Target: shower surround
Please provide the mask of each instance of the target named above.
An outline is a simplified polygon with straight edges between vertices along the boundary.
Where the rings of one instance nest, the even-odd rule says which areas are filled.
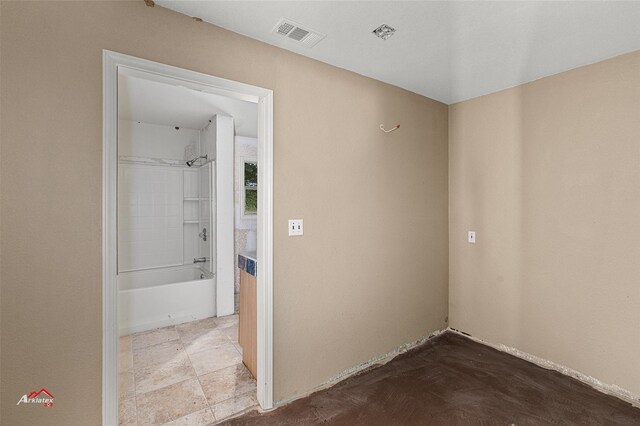
[[[119,131],[118,202],[118,308],[119,334],[123,335],[215,316],[230,315],[234,310],[234,266],[233,183],[234,159],[233,117],[214,115],[201,130],[120,120]]]

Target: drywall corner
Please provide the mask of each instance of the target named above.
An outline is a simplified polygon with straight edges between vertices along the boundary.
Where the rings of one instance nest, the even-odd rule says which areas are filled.
[[[549,360],[542,358],[503,344],[497,344],[486,341],[471,335],[463,331],[451,328],[445,330],[461,335],[476,342],[514,356],[537,365],[543,368],[556,371],[562,374],[573,378],[581,382],[586,384],[600,392],[616,397],[627,402],[636,407],[640,408],[640,395],[636,394],[617,385],[605,383],[593,377]]]

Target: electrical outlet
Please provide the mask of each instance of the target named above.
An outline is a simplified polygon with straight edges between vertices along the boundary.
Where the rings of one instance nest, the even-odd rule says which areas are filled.
[[[476,235],[475,231],[469,231],[468,234],[468,243],[475,244],[476,242]]]
[[[289,229],[288,234],[290,236],[302,236],[303,234],[303,220],[301,219],[296,219],[292,220],[288,221],[289,224],[288,229]]]

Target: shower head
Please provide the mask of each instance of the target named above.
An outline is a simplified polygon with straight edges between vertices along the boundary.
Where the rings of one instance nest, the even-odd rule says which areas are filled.
[[[186,161],[186,165],[189,167],[191,167],[195,164],[194,163],[200,159],[207,159],[207,155],[202,155],[204,156],[199,156],[191,160]]]

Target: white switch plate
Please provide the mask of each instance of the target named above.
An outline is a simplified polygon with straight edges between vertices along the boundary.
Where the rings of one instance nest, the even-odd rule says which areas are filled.
[[[289,225],[288,227],[289,231],[288,235],[291,236],[302,236],[303,234],[303,220],[301,219],[293,219],[295,220],[290,220],[288,221]]]
[[[472,244],[475,244],[476,240],[476,235],[475,231],[469,231],[468,234],[468,242]]]

